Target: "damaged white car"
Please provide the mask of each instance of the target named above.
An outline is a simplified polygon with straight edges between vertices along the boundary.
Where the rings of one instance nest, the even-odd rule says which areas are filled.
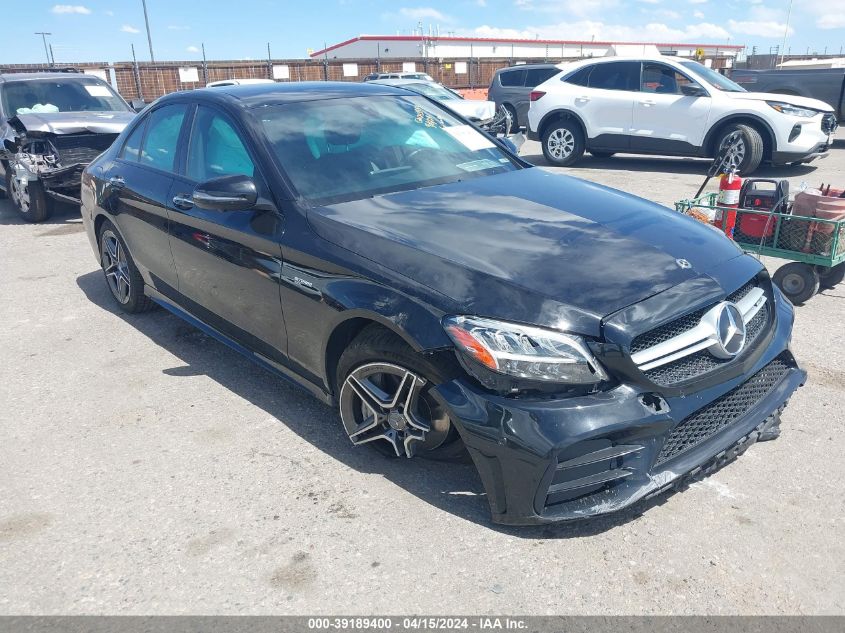
[[[81,173],[91,161],[108,148],[135,115],[131,107],[105,82],[96,77],[69,72],[56,73],[0,74],[0,185],[25,221],[40,222],[50,217],[56,200],[79,205]]]
[[[511,132],[516,132],[511,113],[505,107],[497,107],[493,101],[466,99],[457,92],[435,82],[416,79],[378,79],[368,83],[394,86],[415,92],[439,102],[447,108],[471,121],[481,129],[492,135],[507,139],[512,150],[516,152],[525,140],[524,135]]]

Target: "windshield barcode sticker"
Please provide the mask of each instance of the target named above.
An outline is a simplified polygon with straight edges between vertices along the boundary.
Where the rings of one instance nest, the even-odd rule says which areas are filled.
[[[89,95],[96,97],[110,97],[111,93],[107,87],[99,85],[86,85],[85,88]]]

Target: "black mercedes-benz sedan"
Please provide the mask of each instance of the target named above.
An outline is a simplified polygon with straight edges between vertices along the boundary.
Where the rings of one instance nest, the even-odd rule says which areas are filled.
[[[535,168],[440,104],[398,88],[368,84],[294,83],[223,88],[168,95],[147,108],[83,174],[83,220],[115,302],[127,312],[142,312],[157,303],[338,409],[341,425],[325,427],[391,456],[473,460],[487,493],[494,522],[525,524],[579,518],[612,512],[719,467],[755,441],[776,436],[784,403],[805,378],[789,349],[794,312],[758,260],[743,253],[718,231],[657,205],[605,187]]]

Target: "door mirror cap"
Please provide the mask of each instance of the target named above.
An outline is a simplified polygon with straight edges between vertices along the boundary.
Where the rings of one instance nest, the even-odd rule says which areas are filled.
[[[250,209],[255,206],[258,198],[258,192],[255,182],[251,177],[244,175],[231,175],[217,178],[206,181],[197,185],[193,192],[192,199],[194,206],[203,209],[217,211],[242,211]]]
[[[681,86],[681,91],[683,95],[693,97],[701,97],[708,96],[704,88],[699,85],[695,84],[685,84]]]

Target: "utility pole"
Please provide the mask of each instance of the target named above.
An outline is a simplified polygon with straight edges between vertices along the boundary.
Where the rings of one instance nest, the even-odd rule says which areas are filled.
[[[143,11],[144,15],[146,30],[150,54],[151,62],[155,62],[152,43],[147,10],[146,4],[146,0],[142,0]]]
[[[268,78],[272,80],[273,78],[273,68],[271,52],[270,45],[268,41],[267,46],[267,66]]]
[[[55,66],[55,59],[52,44],[50,44],[49,47],[49,51],[51,62],[52,65]]]
[[[36,35],[42,35],[42,41],[44,46],[45,54],[47,58],[48,65],[52,66],[51,60],[46,41],[46,36],[51,35],[51,32],[35,32]]]
[[[201,42],[202,55],[203,61],[203,67],[202,65],[204,83],[208,84],[208,69],[205,49],[204,46],[204,42]]]

